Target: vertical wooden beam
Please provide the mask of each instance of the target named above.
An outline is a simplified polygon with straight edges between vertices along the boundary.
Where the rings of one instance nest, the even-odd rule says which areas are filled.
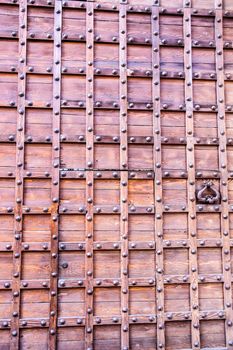
[[[58,313],[57,302],[57,294],[58,290],[57,286],[58,280],[58,255],[59,249],[58,226],[59,216],[58,212],[59,206],[59,190],[60,178],[59,174],[60,162],[60,124],[61,78],[61,43],[62,21],[62,4],[60,0],[55,0],[54,13],[54,53],[53,76],[53,110],[52,123],[53,127],[52,150],[52,173],[51,196],[51,258],[50,263],[51,269],[50,274],[50,308],[49,331],[49,349],[54,350],[56,349],[56,345],[57,333],[56,335]]]
[[[188,202],[188,230],[190,246],[189,247],[189,263],[190,285],[190,298],[191,306],[192,328],[191,332],[192,338],[192,349],[200,349],[200,343],[199,321],[198,298],[198,281],[197,258],[196,222],[196,213],[195,190],[195,153],[194,142],[193,103],[193,93],[192,70],[192,52],[191,29],[191,2],[184,1],[183,29],[184,37],[184,60],[185,82],[185,92],[186,114],[186,129],[187,147],[186,151],[187,167],[188,176],[187,180]]]
[[[128,196],[128,171],[124,171],[124,169],[128,168],[127,121],[127,7],[126,2],[120,2],[119,15],[119,36],[120,40],[119,47],[120,80],[120,99],[121,97],[120,106],[120,159],[121,179],[120,189],[121,209],[120,225],[121,239],[121,315],[122,319],[121,330],[121,350],[129,350],[129,300],[128,277],[129,260],[128,257],[128,202],[127,198]]]
[[[18,99],[17,103],[18,111],[17,125],[16,148],[15,194],[14,233],[15,237],[13,249],[13,267],[12,290],[12,298],[13,300],[12,305],[11,332],[11,338],[10,349],[13,350],[19,349],[19,328],[20,306],[20,290],[21,268],[21,254],[22,232],[22,227],[23,217],[22,210],[24,186],[23,178],[24,164],[24,145],[25,123],[25,104],[26,82],[26,66],[27,44],[27,0],[19,0],[19,53],[18,76]]]
[[[159,49],[160,45],[159,38],[159,7],[155,6],[152,6],[151,28],[152,30],[152,68],[153,72],[152,81],[153,114],[153,124],[154,146],[153,153],[155,177],[154,182],[155,208],[155,227],[156,257],[156,270],[155,274],[156,278],[156,293],[157,315],[157,349],[165,349],[165,335],[164,312],[164,291],[163,274],[164,270],[163,261],[163,216],[162,193],[162,172],[161,165],[162,167],[161,144],[161,129],[160,106],[160,53]]]
[[[233,332],[232,327],[233,323],[232,300],[231,271],[230,243],[229,232],[228,184],[227,155],[226,127],[225,120],[225,104],[224,81],[224,68],[223,45],[223,17],[222,2],[218,0],[215,4],[216,10],[215,21],[216,61],[216,73],[217,77],[216,86],[216,92],[218,111],[218,126],[219,148],[219,162],[220,178],[221,204],[222,208],[221,217],[221,235],[223,243],[222,248],[222,261],[224,281],[224,305],[226,318],[225,321],[226,345],[229,350],[233,349]]]
[[[85,339],[85,348],[88,350],[93,350],[93,218],[93,195],[94,197],[93,188],[94,185],[93,170],[86,170],[86,198],[87,202],[86,225],[86,255],[85,259],[86,283],[86,316]],[[86,11],[86,96],[86,165],[87,169],[93,169],[94,153],[93,146],[94,148],[93,132],[94,124],[93,118],[94,110],[94,85],[93,81],[94,77],[93,67],[94,61],[94,8],[92,2],[87,2]]]

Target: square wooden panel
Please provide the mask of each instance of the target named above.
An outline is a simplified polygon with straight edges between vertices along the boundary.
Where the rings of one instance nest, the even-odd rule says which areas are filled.
[[[132,170],[137,170],[142,169],[149,170],[153,168],[153,149],[152,145],[138,145],[130,144],[128,148],[128,168]]]
[[[131,42],[137,41],[136,42],[140,41],[145,43],[145,39],[151,39],[151,20],[150,15],[146,14],[134,13],[128,13],[127,20],[127,29],[128,37],[135,39]]]
[[[226,81],[224,87],[225,85],[225,101],[226,105],[233,105],[233,94],[232,90],[233,86],[233,82],[231,81]]]
[[[1,99],[1,104],[6,105],[10,105],[11,102],[15,104],[16,106],[17,96],[17,75],[15,74],[0,73],[0,79]]]
[[[171,47],[161,46],[160,49],[160,64],[162,71],[170,72],[177,71],[183,72],[184,68],[184,53],[183,48],[179,47]]]
[[[21,290],[21,302],[22,304],[21,309],[21,313],[20,317],[23,318],[36,318],[41,319],[45,318],[45,319],[49,317],[49,310],[50,306],[49,301],[49,291],[47,290],[34,290],[29,289],[25,290]]]
[[[128,227],[129,241],[154,241],[154,229],[155,221],[154,216],[153,214],[149,215],[148,214],[144,215],[143,214],[139,215],[135,214],[134,215],[130,215],[128,219]]]
[[[194,105],[199,105],[202,107],[209,107],[213,105],[214,107],[216,104],[216,85],[215,81],[205,80],[193,80],[193,99]]]
[[[184,138],[185,136],[185,116],[184,112],[179,112],[173,111],[175,112],[167,111],[161,111],[161,132],[162,136],[168,138],[168,142],[171,137]]]
[[[218,148],[215,146],[195,146],[195,167],[196,171],[218,171],[219,167],[218,152]]]
[[[85,327],[60,327],[62,328],[58,328],[57,335],[57,350],[67,350],[67,348],[84,350],[85,348]]]
[[[20,346],[22,349],[26,349],[31,346],[32,343],[33,345],[33,349],[36,350],[47,350],[48,342],[49,338],[47,329],[45,328],[34,328],[30,329],[21,329],[20,332]]]
[[[4,145],[6,144],[0,144],[0,169],[3,168],[8,168],[9,171],[13,170],[15,166],[15,163],[16,149],[14,144],[10,144]]]
[[[134,103],[132,102],[139,103],[150,103],[152,100],[152,83],[151,78],[150,78],[129,77],[127,81],[128,93],[128,101]]]
[[[132,251],[132,249],[129,253],[129,278],[147,278],[149,279],[154,278],[155,268],[155,256],[154,251],[142,250],[138,250]]]
[[[173,40],[182,39],[183,37],[183,24],[182,17],[180,16],[170,16],[165,14],[160,16],[160,35],[161,39]]]
[[[0,243],[3,242],[12,242],[13,240],[14,221],[14,216],[12,215],[6,215],[2,214],[4,215],[0,215]]]
[[[45,280],[43,279],[48,279],[50,275],[50,256],[49,252],[23,252],[22,255],[22,279],[27,280],[36,280],[40,279]]]
[[[86,148],[84,144],[72,143],[64,143],[62,144],[61,145],[61,154],[60,152],[61,166],[62,168],[66,168],[75,169],[73,168],[80,169],[84,169],[86,166]]]
[[[10,330],[1,330],[0,345],[0,347],[7,349],[9,349],[9,345],[11,340],[11,335]]]
[[[2,66],[4,70],[6,66],[10,65],[13,66],[17,65],[18,53],[18,44],[17,40],[13,40],[5,39],[1,38],[0,41],[0,66]],[[2,19],[2,15],[0,18]]]
[[[79,69],[84,69],[86,64],[85,65],[86,55],[86,50],[85,43],[81,42],[72,42],[64,41],[62,44],[62,49],[61,47],[62,53],[62,63],[63,69],[65,68],[69,74],[70,69],[74,70],[78,73]]]
[[[94,240],[97,241],[105,241],[112,242],[119,241],[120,239],[120,216],[118,215],[108,215],[103,214],[99,215],[95,215],[94,218]]]
[[[27,43],[27,64],[35,70],[39,70],[41,73],[45,73],[52,70],[53,60],[53,42],[46,41],[30,40]]]
[[[95,110],[94,121],[94,127],[95,133],[97,136],[101,136],[101,135],[105,136],[107,135],[111,137],[119,137],[120,129],[120,120],[119,111],[117,110],[111,110],[97,109]]]
[[[86,20],[85,12],[83,9],[65,8],[62,15],[63,19],[63,32],[67,35],[68,39],[71,38],[79,37],[80,34],[85,36],[85,32]]]
[[[71,108],[67,109],[62,109],[61,112],[61,134],[68,139],[72,137],[73,137],[78,140],[79,135],[80,136],[84,136],[86,131],[86,118],[85,111],[81,109],[76,109]]]
[[[0,110],[0,132],[2,136],[5,136],[16,135],[16,126],[17,116],[17,112],[16,108],[1,107]]]
[[[26,126],[25,131],[26,139],[27,141],[29,136],[32,141],[39,138],[44,141],[51,142],[52,140],[52,109],[47,109],[27,108],[26,111]],[[38,115],[40,116],[38,119]]]
[[[185,312],[190,311],[190,286],[187,284],[168,284],[164,286],[164,290],[165,312]]]
[[[101,73],[101,69],[108,69],[109,71],[110,72],[114,70],[118,70],[119,68],[119,48],[118,44],[100,43],[97,42],[95,45],[94,56],[95,68],[100,70],[100,74]],[[113,71],[112,74],[114,74]]]
[[[13,6],[6,4],[1,4],[0,9],[0,32],[6,34],[7,32],[8,36],[12,31],[16,31],[17,33],[18,27],[18,6]]]
[[[163,235],[165,240],[174,240],[187,239],[188,235],[188,218],[187,213],[164,213],[163,218]]]
[[[231,59],[231,55],[229,50],[226,49],[222,52],[224,52],[224,70],[226,75],[228,76],[230,73],[230,76],[233,72],[233,68]]]
[[[155,314],[156,310],[155,291],[155,287],[130,287],[129,292],[129,311],[130,315],[146,315]]]
[[[71,208],[74,205],[82,207],[86,204],[86,193],[85,189],[86,183],[84,179],[61,179],[60,184],[60,203],[65,207],[67,206]]]
[[[119,21],[118,13],[114,12],[107,12],[103,11],[99,10],[101,11],[95,11],[94,18],[95,31],[95,35],[100,37],[103,41],[112,41],[113,36],[118,38],[119,34],[119,25],[118,21]]]
[[[102,288],[95,288],[94,291],[94,315],[97,316],[104,317],[108,316],[111,317],[120,315],[121,301],[121,293],[120,288],[114,288],[116,287],[108,288],[100,287]]]
[[[186,170],[186,151],[184,146],[164,145],[162,147],[162,168],[164,171],[168,171],[177,170],[181,172]]]
[[[228,146],[227,149],[227,157],[228,171],[233,171],[233,148],[232,146]]]
[[[48,214],[39,215],[35,214],[28,214],[30,215],[25,214],[23,217],[23,234],[22,236],[23,242],[35,242],[46,243],[50,241],[51,234],[50,231],[50,224],[51,216]]]
[[[139,179],[141,180],[129,180],[128,185],[128,202],[129,206],[150,206],[154,205],[154,187],[153,180],[143,180]]]
[[[3,207],[8,207],[14,206],[15,202],[15,183],[14,179],[7,179],[1,178],[0,181],[0,194],[1,192],[0,199],[0,206]]]
[[[120,278],[120,252],[118,251],[104,250],[106,251],[95,251],[93,260],[94,262],[94,278],[116,278],[114,279]],[[108,264],[107,263],[106,265],[106,261],[111,261],[111,268],[110,270]]]
[[[204,321],[200,321],[200,333],[201,347],[205,348],[206,347],[225,347],[226,345],[225,333],[224,328],[224,320],[206,320]]]
[[[196,74],[204,74],[202,73],[210,74],[210,72],[215,72],[216,68],[215,50],[210,48],[204,49],[206,48],[193,47],[192,50],[192,55],[193,73]]]
[[[96,144],[94,148],[94,167],[97,169],[110,169],[108,170],[115,169],[119,169],[120,165],[120,150],[119,145],[109,144]]]
[[[10,319],[12,311],[12,291],[10,290],[1,290],[0,293],[0,314],[2,319]],[[0,345],[1,347],[1,343],[0,341]],[[2,334],[1,332],[0,334]]]
[[[223,310],[224,306],[223,285],[222,283],[199,283],[199,305],[200,311]]]
[[[74,317],[78,318],[81,316],[82,318],[85,314],[85,289],[83,288],[65,288],[61,289],[61,287],[58,292],[58,317]]]
[[[82,251],[63,251],[59,253],[59,277],[63,279],[70,278],[84,278],[85,274],[85,253]]]
[[[30,7],[28,10],[28,32],[34,33],[35,34],[35,38],[47,38],[47,34],[53,34],[54,19],[53,18],[53,10],[52,8],[40,7],[41,8]]]
[[[218,213],[197,213],[197,238],[200,239],[209,239],[220,238],[221,234],[221,221],[220,214]]]
[[[33,171],[33,170],[42,171],[47,172],[45,171],[50,171],[52,164],[52,152],[51,145],[41,144],[26,144],[25,147],[25,169]]]
[[[71,105],[75,102],[85,101],[86,97],[86,81],[84,76],[76,75],[71,75],[67,74],[62,76],[61,89],[61,96],[62,100],[67,102],[67,104],[71,104]]]
[[[175,322],[166,322],[165,325],[166,348],[166,350],[181,349],[189,349],[192,347],[191,342],[191,322],[189,321],[181,321],[177,322],[173,321]]]
[[[121,345],[121,335],[120,337],[121,332],[120,325],[116,325],[106,326],[105,325],[100,327],[96,326],[94,328],[94,338],[95,350],[103,350],[104,348],[114,350],[119,350]]]
[[[199,274],[221,274],[222,272],[222,261],[221,248],[209,248],[205,247],[207,248],[198,248],[197,254],[198,270]]]
[[[193,40],[199,41],[200,40],[205,40],[207,41],[214,40],[214,18],[212,17],[197,16],[193,16],[192,19],[192,36]],[[198,0],[199,5],[201,2],[202,1]],[[210,1],[214,2],[212,0]]]
[[[70,215],[63,214],[59,216],[59,240],[65,242],[81,242],[85,240],[85,217],[82,215],[68,214]]]
[[[186,208],[187,202],[187,180],[183,179],[163,179],[162,185],[163,193],[163,203],[164,205],[169,207],[169,209],[176,208],[183,209],[181,208]]]
[[[232,40],[229,38],[232,38],[233,31],[232,24],[232,20],[229,18],[224,18],[223,21],[223,37],[225,41],[227,41]],[[230,1],[229,0],[225,0],[228,2],[228,7],[230,3]],[[227,6],[227,2],[225,5]]]
[[[4,280],[11,280],[13,271],[13,256],[12,252],[0,252],[0,256],[1,272],[1,279]]]
[[[97,102],[107,103],[114,102],[118,102],[119,98],[119,79],[118,77],[100,76],[96,76],[94,80],[95,100]]]
[[[110,206],[117,206],[119,209],[120,201],[120,181],[118,180],[101,180],[99,179],[94,181],[94,205],[99,206],[97,205]]]
[[[185,100],[184,91],[184,84],[183,80],[173,79],[165,78],[167,79],[161,79],[161,88],[160,92],[161,96],[161,106],[167,108],[176,109],[180,109],[183,105],[184,107],[184,98]]]
[[[189,264],[188,249],[184,248],[180,248],[172,249],[174,248],[170,248],[168,249],[164,249],[164,274],[167,275],[184,275],[188,274],[189,268]],[[174,259],[176,262],[176,264],[174,264]]]
[[[47,75],[43,75],[27,74],[26,95],[26,100],[31,103],[35,104],[39,104],[43,106],[49,105],[50,107],[52,100],[52,95],[53,83],[52,76]]]
[[[142,324],[138,325],[134,324],[131,324],[129,330],[129,334],[130,340],[129,338],[130,345],[130,349],[135,350],[153,350],[155,349],[155,345],[157,340],[156,329],[155,325],[148,325]]]
[[[194,121],[194,136],[198,138],[203,138],[201,137],[208,138],[217,138],[218,134],[217,121],[217,117],[216,113],[212,113],[194,112],[194,117],[193,115]]]
[[[140,110],[142,111],[136,110],[128,110],[128,118],[127,122],[128,126],[128,135],[132,137],[133,136],[146,136],[144,137],[150,136],[153,134],[152,127],[153,124],[152,119],[152,111],[147,110],[149,111]]]
[[[24,205],[29,206],[49,207],[51,204],[51,180],[49,179],[25,179],[24,182]]]
[[[143,70],[146,74],[146,71],[150,71],[152,67],[151,56],[151,47],[146,47],[148,46],[143,47],[142,51],[141,46],[137,45],[128,45],[127,50],[127,61],[128,59],[127,66],[128,68],[133,74],[134,70],[138,70],[142,71]]]
[[[233,114],[229,113],[227,113],[225,114],[226,126],[226,135],[228,138],[232,138],[233,136]]]

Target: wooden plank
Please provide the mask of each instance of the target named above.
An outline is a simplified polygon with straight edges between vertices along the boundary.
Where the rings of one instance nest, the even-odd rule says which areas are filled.
[[[58,232],[59,218],[58,210],[59,202],[59,194],[60,178],[59,174],[60,160],[60,112],[61,114],[60,105],[61,83],[61,48],[60,41],[61,43],[62,20],[62,5],[60,1],[56,1],[54,8],[54,53],[53,78],[53,107],[52,126],[53,130],[52,145],[52,168],[51,202],[51,220],[50,227],[51,231],[50,250],[50,264],[51,268],[50,273],[50,308],[49,331],[49,349],[54,350],[56,349],[57,337],[57,319],[58,315],[57,300],[57,295],[58,291],[57,287],[58,279],[58,258],[59,236]]]
[[[93,350],[93,272],[94,268],[93,263],[93,229],[94,211],[93,213],[94,184],[93,171],[86,170],[86,199],[87,203],[86,226],[85,232],[86,236],[85,276],[86,280],[85,303],[86,322],[85,327],[85,350]],[[93,105],[94,97],[94,76],[93,72],[94,56],[94,7],[92,2],[88,2],[86,8],[86,95],[87,93],[86,100],[86,169],[92,169],[94,165],[94,145],[93,141],[94,117],[94,109]]]
[[[156,294],[157,316],[157,347],[161,349],[166,347],[165,342],[165,330],[164,307],[164,289],[163,278],[164,268],[163,245],[163,216],[162,193],[162,171],[161,167],[162,165],[161,142],[161,126],[160,85],[160,75],[159,71],[160,63],[159,36],[159,8],[153,5],[152,9],[151,20],[152,42],[152,65],[153,69],[152,88],[153,110],[153,131],[154,137],[153,160],[154,174],[155,172],[154,183],[154,187],[155,219],[154,238],[156,246],[156,269],[155,273],[156,281]]]
[[[121,329],[121,348],[124,350],[129,350],[129,295],[128,278],[129,268],[128,235],[128,175],[126,171],[121,171],[120,186],[121,215],[120,219],[121,245],[121,316],[122,320]],[[120,108],[120,169],[128,169],[128,147],[127,137],[128,133],[127,129],[128,125],[127,120],[127,50],[127,19],[126,2],[121,2],[119,10],[119,55],[120,77],[120,91],[119,91],[121,99]]]
[[[229,349],[233,349],[233,335],[232,330],[233,314],[231,304],[232,306],[232,286],[231,282],[230,259],[229,253],[230,251],[229,224],[229,208],[228,201],[229,195],[227,163],[226,125],[225,118],[226,118],[224,105],[226,99],[224,89],[224,68],[223,45],[223,3],[220,1],[215,1],[216,14],[215,19],[215,34],[216,48],[215,52],[216,64],[216,76],[217,74],[216,90],[218,109],[218,126],[219,148],[219,160],[220,182],[220,190],[222,198],[221,229],[221,237],[223,241],[222,252],[222,261],[224,281],[224,307],[226,315],[225,326],[225,332],[226,344]]]
[[[199,316],[198,305],[199,301],[198,296],[198,282],[197,259],[196,225],[195,187],[195,166],[194,143],[193,136],[194,132],[193,113],[193,96],[192,69],[191,24],[191,2],[184,1],[184,6],[188,6],[184,10],[183,22],[184,42],[184,58],[185,80],[185,90],[186,112],[186,129],[187,147],[186,152],[187,160],[188,182],[187,186],[188,198],[188,221],[189,243],[189,263],[190,285],[190,298],[192,314],[192,322],[191,326],[192,344],[193,348],[200,349]]]
[[[23,223],[22,207],[24,191],[23,177],[24,161],[24,144],[25,122],[25,104],[26,82],[26,71],[25,73],[27,50],[27,42],[26,38],[27,30],[27,2],[23,0],[19,1],[19,39],[18,43],[19,47],[19,59],[18,82],[18,101],[17,99],[18,111],[17,129],[16,140],[17,149],[16,158],[15,181],[15,222],[14,227],[15,237],[13,247],[13,262],[12,293],[13,297],[12,306],[11,331],[11,338],[10,349],[14,350],[19,348],[19,319],[21,310],[20,309],[20,290],[21,268],[21,253],[22,231],[22,221]]]

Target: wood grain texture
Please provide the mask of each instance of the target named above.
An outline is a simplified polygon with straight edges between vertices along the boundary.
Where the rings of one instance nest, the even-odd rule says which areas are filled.
[[[37,0],[0,0],[0,279],[0,349],[139,350],[233,349],[232,278],[233,235],[232,172],[233,153],[232,36],[233,7],[230,0],[144,0],[83,1]]]

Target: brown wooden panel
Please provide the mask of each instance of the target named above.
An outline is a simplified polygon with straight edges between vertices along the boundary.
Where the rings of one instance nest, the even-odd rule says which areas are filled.
[[[231,0],[157,0],[69,1],[23,0],[15,1],[1,0],[0,11],[0,309],[0,350],[36,349],[63,350],[173,350],[202,349],[233,350],[232,311],[233,289],[233,250],[232,246],[233,230],[233,100],[232,29],[233,7]]]

